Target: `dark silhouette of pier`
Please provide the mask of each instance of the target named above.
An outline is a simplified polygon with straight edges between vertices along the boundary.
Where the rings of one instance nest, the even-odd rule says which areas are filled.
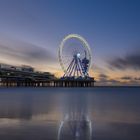
[[[94,85],[94,78],[80,78],[82,77],[76,78],[61,78],[59,79],[57,78],[52,74],[48,72],[37,72],[31,67],[24,66],[19,68],[13,66],[7,65],[1,65],[0,70],[0,87],[93,87]]]

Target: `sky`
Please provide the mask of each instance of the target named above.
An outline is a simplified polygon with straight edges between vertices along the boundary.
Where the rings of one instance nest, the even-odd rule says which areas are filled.
[[[58,48],[63,38],[67,35],[73,33],[78,34],[84,37],[90,45],[92,57],[92,62],[90,71],[90,75],[95,77],[98,85],[140,85],[140,12],[140,0],[0,0],[0,62],[15,65],[32,65],[36,70],[53,72],[57,76],[63,75],[58,59]]]

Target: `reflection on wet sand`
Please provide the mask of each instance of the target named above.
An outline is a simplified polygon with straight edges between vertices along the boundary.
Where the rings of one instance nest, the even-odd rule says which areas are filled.
[[[82,118],[74,119],[69,118],[69,116],[65,116],[67,117],[62,121],[61,121],[58,132],[58,140],[66,140],[64,139],[71,140],[91,140],[92,136],[92,127],[91,122],[87,117],[83,116],[80,117]]]
[[[75,95],[71,95],[71,96],[64,99],[66,101],[64,106],[65,106],[64,112],[65,117],[64,115],[63,121],[62,119],[59,126],[58,135],[58,140],[91,140],[92,138],[92,125],[91,121],[89,117],[87,103],[87,96],[85,95],[82,96],[82,98],[77,98],[79,97]],[[72,104],[71,102],[72,100]]]
[[[34,89],[30,88],[26,89],[22,88],[16,89],[1,89],[0,92],[0,140],[59,140],[123,140],[136,140],[140,139],[140,133],[139,135],[140,127],[140,104],[139,100],[140,100],[139,88],[137,89],[117,89],[113,90],[108,88],[104,89],[95,88],[93,89],[80,89],[76,88],[72,89],[63,89],[59,88],[55,89],[38,88]]]

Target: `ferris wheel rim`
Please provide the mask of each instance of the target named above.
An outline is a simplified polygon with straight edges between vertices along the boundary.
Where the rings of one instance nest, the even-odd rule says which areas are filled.
[[[92,59],[90,47],[88,43],[85,39],[85,37],[84,39],[81,35],[77,34],[70,34],[66,36],[65,36],[61,42],[60,44],[58,53],[59,61],[61,67],[65,74],[66,70],[66,67],[65,69],[62,58],[62,51],[64,47],[65,42],[70,39],[75,38],[79,40],[83,45],[84,49],[85,47],[88,52],[89,56],[89,63],[88,72],[89,70],[91,65],[91,61]]]

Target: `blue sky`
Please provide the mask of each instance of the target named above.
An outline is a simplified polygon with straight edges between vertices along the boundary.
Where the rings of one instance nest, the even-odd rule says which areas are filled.
[[[106,80],[114,80],[113,77],[119,81],[122,76],[127,77],[132,77],[129,81],[135,83],[132,79],[138,78],[139,70],[134,68],[133,66],[128,65],[123,69],[117,66],[112,65],[113,62],[118,63],[117,59],[121,58],[123,60],[128,58],[128,55],[135,55],[137,49],[139,52],[140,45],[140,0],[11,0],[0,0],[0,61],[5,63],[16,64],[27,64],[32,65],[38,69],[48,71],[52,71],[55,73],[62,70],[61,69],[57,60],[57,55],[58,47],[63,37],[68,34],[73,33],[79,34],[87,40],[91,47],[93,58],[93,72],[95,76],[100,80],[101,79],[100,74],[106,75]]]

